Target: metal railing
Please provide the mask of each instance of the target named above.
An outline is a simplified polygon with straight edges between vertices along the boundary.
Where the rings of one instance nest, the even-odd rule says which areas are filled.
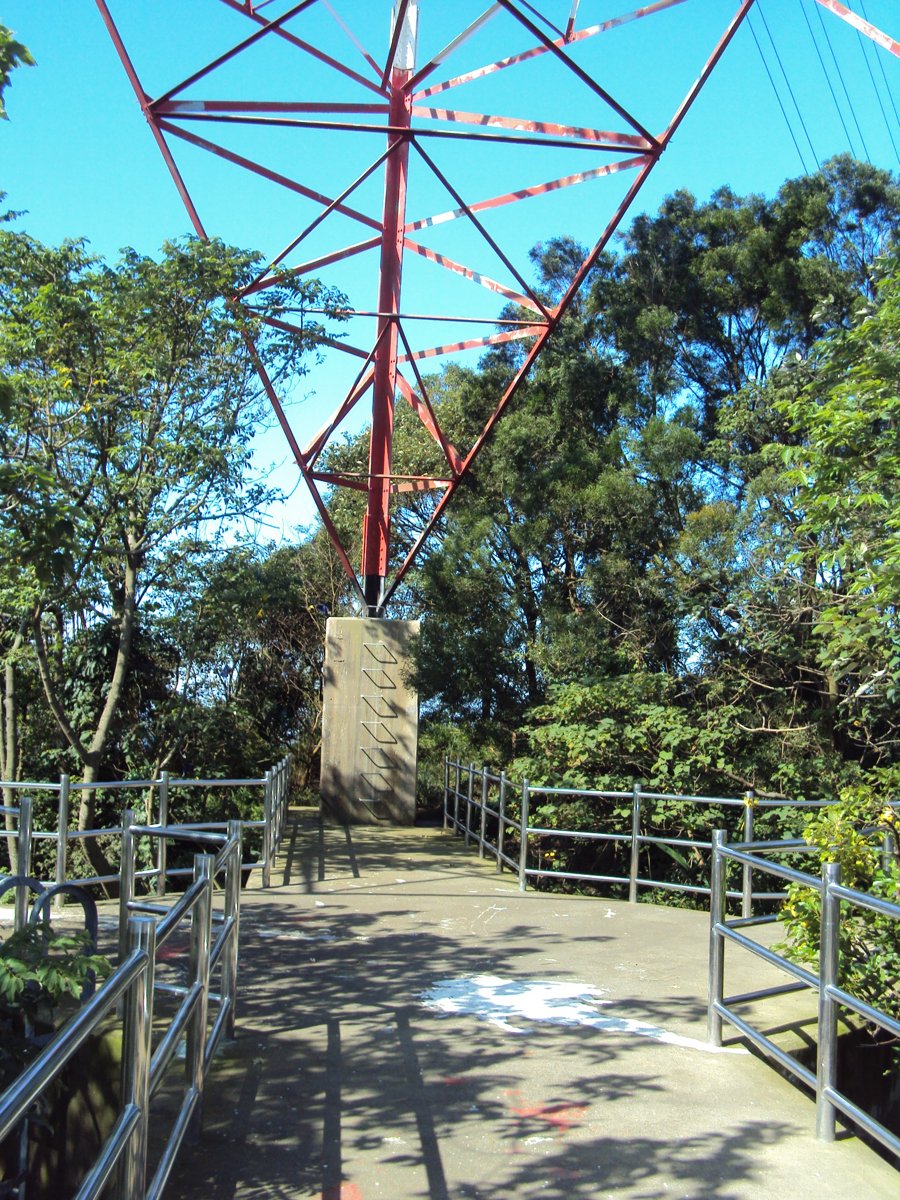
[[[98,1197],[111,1182],[115,1200],[154,1200],[161,1195],[184,1137],[199,1135],[205,1079],[221,1037],[233,1037],[237,978],[242,829],[239,821],[230,821],[224,834],[155,826],[135,826],[128,811],[122,817],[120,964],[106,982],[62,1028],[0,1099],[0,1143],[16,1129],[82,1046],[105,1025],[110,1014],[121,1012],[123,1041],[120,1109],[95,1161],[79,1185],[78,1200]],[[167,840],[191,838],[218,852],[196,854],[189,887],[170,906],[134,899],[134,840],[143,834]],[[183,1039],[186,1045],[184,1082],[177,1114],[163,1142],[163,1149],[148,1187],[148,1135],[152,1101],[165,1079]],[[158,979],[157,954],[175,932],[190,922],[187,982],[180,986]],[[158,999],[175,999],[175,1012],[166,1023],[161,1022]],[[214,880],[224,874],[223,909],[216,914]],[[210,987],[216,971],[221,984],[216,992]],[[210,1027],[210,1008],[218,1009]]]
[[[58,783],[12,782],[0,781],[0,788],[17,790],[22,796],[18,807],[0,807],[0,812],[18,817],[19,874],[30,874],[34,853],[34,843],[39,840],[55,841],[55,884],[69,883],[89,887],[118,881],[117,874],[68,877],[69,847],[73,842],[123,836],[123,826],[82,830],[70,829],[70,801],[73,794],[83,790],[143,792],[141,811],[147,831],[170,827],[177,808],[171,792],[195,789],[218,789],[257,788],[262,790],[263,817],[259,819],[241,821],[243,830],[261,830],[261,857],[242,863],[243,871],[260,870],[264,888],[270,885],[272,867],[278,853],[283,835],[292,757],[288,754],[260,778],[236,779],[206,779],[172,778],[165,770],[154,780],[101,781],[91,784],[72,782],[68,775],[62,774]],[[168,879],[190,874],[191,868],[169,868],[168,863],[168,844],[166,838],[158,838],[154,865],[136,871],[136,878],[154,880],[157,896],[165,896]],[[55,830],[35,829],[33,818],[33,795],[42,792],[56,793],[58,797],[58,816]],[[225,831],[226,821],[179,823],[179,828],[199,833]],[[63,903],[65,892],[59,892],[57,903]],[[16,928],[23,924],[17,909]]]
[[[113,1195],[122,1200],[154,1200],[161,1195],[183,1140],[200,1132],[205,1077],[221,1037],[233,1037],[240,918],[241,822],[229,821],[226,835],[171,828],[134,826],[127,811],[122,822],[125,843],[121,867],[122,915],[120,964],[102,987],[57,1034],[0,1099],[0,1142],[13,1132],[78,1051],[116,1009],[122,1013],[121,1107],[97,1157],[78,1189],[78,1200],[91,1200],[113,1181]],[[159,839],[199,838],[218,853],[195,854],[192,884],[169,906],[134,900],[134,838],[149,833]],[[148,1134],[152,1100],[160,1088],[182,1040],[186,1039],[185,1078],[178,1110],[168,1134],[148,1188]],[[190,921],[187,981],[183,986],[158,980],[156,954],[176,931]],[[175,1015],[162,1027],[156,998],[175,997]],[[216,914],[214,880],[224,875],[223,908]],[[217,992],[210,988],[216,971],[221,981]],[[209,1007],[218,1008],[209,1028]]]
[[[755,815],[759,809],[810,809],[828,806],[832,801],[788,801],[759,799],[750,790],[741,797],[708,797],[644,791],[637,781],[629,792],[534,786],[527,779],[517,786],[503,772],[496,774],[475,765],[444,760],[444,828],[462,834],[466,845],[476,842],[480,858],[487,853],[495,857],[498,872],[506,866],[517,874],[521,890],[526,890],[529,879],[553,879],[627,885],[629,902],[636,902],[640,890],[661,890],[709,896],[710,886],[650,878],[640,873],[641,848],[654,846],[708,853],[711,857],[713,824],[721,818],[715,813],[710,817],[709,838],[674,837],[652,832],[648,825],[649,803],[677,801],[714,810],[733,809],[738,816],[738,832],[744,842],[753,840]],[[628,874],[599,874],[531,865],[531,853],[544,837],[567,842],[604,842],[624,846],[628,857]],[[625,802],[630,813],[619,828],[568,829],[532,824],[534,798],[568,801],[575,800]],[[741,900],[743,916],[750,916],[754,901],[778,900],[784,893],[752,891],[751,869],[744,867],[740,891],[728,891],[728,897]],[[517,840],[516,857],[507,852],[511,830]]]
[[[816,1133],[821,1141],[834,1141],[837,1112],[841,1112],[894,1154],[900,1155],[900,1138],[839,1090],[837,1079],[838,1012],[842,1008],[900,1039],[900,1020],[860,1000],[841,987],[840,941],[843,903],[857,909],[867,910],[900,922],[900,906],[870,894],[841,886],[839,864],[824,864],[821,879],[773,861],[762,855],[782,851],[797,852],[797,842],[766,842],[727,844],[724,831],[716,831],[713,840],[708,1019],[709,1041],[721,1047],[723,1021],[727,1021],[775,1061],[814,1092],[816,1099]],[[798,883],[819,893],[821,909],[818,971],[811,971],[750,938],[743,930],[776,920],[776,916],[730,919],[726,918],[725,869],[728,861],[740,864],[745,870],[763,872],[786,883]],[[816,1072],[811,1071],[735,1010],[732,1006],[810,988],[818,994],[818,1027]],[[725,943],[735,944],[792,977],[793,982],[735,996],[724,996]]]
[[[30,896],[37,894],[30,917],[46,919],[49,901],[71,895],[91,901],[84,888],[117,880],[119,895],[118,967],[106,983],[58,1033],[0,1100],[0,1142],[25,1119],[32,1105],[59,1077],[75,1054],[114,1012],[122,1016],[122,1108],[98,1156],[79,1188],[78,1200],[109,1194],[120,1200],[154,1200],[162,1194],[183,1139],[199,1134],[205,1078],[220,1041],[234,1036],[239,940],[239,911],[242,874],[259,867],[266,888],[283,838],[288,802],[290,760],[288,756],[258,780],[172,780],[164,773],[159,780],[94,785],[121,790],[155,788],[159,807],[152,813],[149,798],[142,806],[146,823],[136,823],[134,810],[125,809],[120,825],[95,831],[68,830],[69,781],[42,787],[60,792],[60,814],[57,832],[34,831],[32,796],[23,794],[17,807],[2,810],[16,819],[15,837],[19,875],[0,878],[15,895],[14,928],[28,924]],[[171,787],[244,787],[263,787],[262,820],[169,824]],[[168,1133],[148,1188],[148,1127],[152,1099],[156,1095],[181,1044],[185,1042],[185,1084],[177,1116]],[[66,879],[67,847],[74,838],[118,835],[121,846],[118,875]],[[159,977],[156,954],[184,923],[190,923],[187,982],[177,985]],[[50,837],[57,839],[56,882],[48,888],[31,876],[35,838]],[[208,852],[195,855],[193,869],[168,866],[168,847],[175,841]],[[262,829],[261,858],[243,861],[243,831]],[[188,888],[172,902],[163,903],[169,880],[187,874],[193,876]],[[137,849],[142,838],[155,847],[153,868],[137,870]],[[224,872],[221,911],[216,911],[214,881]],[[141,879],[156,892],[156,900],[137,897]],[[174,1014],[163,1024],[159,1004],[175,1004]],[[35,790],[36,785],[16,785],[22,792]]]

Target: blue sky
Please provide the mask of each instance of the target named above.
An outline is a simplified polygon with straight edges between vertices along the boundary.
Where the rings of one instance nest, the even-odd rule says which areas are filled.
[[[0,185],[11,208],[28,211],[20,226],[46,243],[83,235],[96,252],[112,259],[127,244],[152,255],[164,240],[189,231],[187,217],[92,0],[5,0],[0,17],[32,51],[39,66],[17,71],[5,99],[11,120],[0,127]],[[871,44],[812,0],[759,0],[629,214],[655,209],[663,196],[683,186],[703,198],[720,185],[771,195],[786,180],[845,150],[892,170],[900,169],[900,60]],[[655,132],[661,131],[736,7],[738,0],[687,0],[673,9],[587,41],[576,53]],[[215,0],[108,0],[145,88],[158,95],[253,29]],[[273,255],[297,232],[296,200],[209,156],[177,145],[176,153],[209,232]],[[465,96],[446,93],[435,104],[611,128],[600,122],[595,101],[544,61],[471,85]],[[486,221],[527,271],[527,250],[536,241],[565,231],[591,243],[629,180],[622,175],[500,210]],[[306,58],[272,45],[196,86],[185,97],[285,99],[353,96]],[[261,154],[324,191],[341,188],[376,152],[377,135],[338,142],[332,135],[300,144],[277,131],[229,130],[233,150]],[[524,160],[495,147],[465,150],[440,142],[441,168],[470,200],[584,169],[585,162],[570,166],[563,151],[530,151]],[[310,372],[305,390],[292,398],[292,421],[303,442],[342,395],[347,363],[325,364]],[[421,0],[419,58],[442,45],[487,2]],[[530,45],[522,30],[499,18],[488,25],[454,60],[454,69],[467,69]],[[385,0],[332,0],[333,6],[376,56],[386,51],[389,5]],[[372,255],[351,259],[329,280],[344,288],[358,307],[375,307],[377,263]],[[322,4],[304,17],[308,39],[320,38],[336,56],[363,71],[364,61]],[[406,290],[418,287],[426,311],[463,299],[461,283],[426,264],[418,281],[403,279]],[[850,7],[900,39],[900,14],[896,0],[850,0]],[[278,433],[259,436],[258,461],[279,464],[276,479],[289,490],[296,481]],[[447,228],[442,250],[493,274],[467,236],[464,221]],[[410,201],[422,216],[449,207],[434,181],[411,178]],[[606,20],[634,7],[626,0],[581,0],[579,26]],[[309,520],[310,507],[300,492],[271,515],[271,534]],[[472,312],[488,319],[500,309],[499,297],[476,288]],[[378,215],[381,186],[377,176],[357,194],[360,205]],[[570,0],[540,0],[536,7],[564,24]],[[791,122],[789,128],[769,80],[771,72]],[[269,17],[287,6],[280,0],[264,10]],[[311,241],[314,252],[342,244],[335,243]],[[366,414],[360,412],[347,427],[358,429]]]

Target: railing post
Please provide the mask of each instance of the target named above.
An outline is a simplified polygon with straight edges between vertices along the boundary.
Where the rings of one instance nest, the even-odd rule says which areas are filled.
[[[445,754],[443,761],[443,831],[445,832],[449,829],[450,785],[450,756]]]
[[[725,858],[722,852],[726,836],[724,830],[715,830],[713,834],[710,870],[710,926],[708,994],[708,1041],[712,1046],[720,1047],[722,1043],[722,1017],[717,1007],[723,1001],[724,975],[724,939],[719,930],[725,918]]]
[[[31,798],[23,795],[19,802],[18,843],[18,875],[23,876],[30,876],[32,872],[33,820],[33,802]],[[14,916],[14,927],[17,931],[23,929],[27,923],[30,891],[27,885],[23,884],[15,888]]]
[[[458,760],[455,764],[454,812],[454,834],[459,830],[459,804],[461,780],[461,765]]]
[[[120,966],[127,954],[129,934],[129,903],[134,897],[135,875],[135,843],[132,827],[134,820],[134,811],[126,808],[121,815],[122,826],[119,883],[119,917],[118,934],[119,950],[118,961]]]
[[[289,754],[283,758],[281,766],[281,787],[279,799],[278,834],[276,854],[280,851],[286,825],[291,776],[291,768],[292,760]]]
[[[496,864],[496,869],[498,873],[502,872],[502,858],[504,841],[505,825],[505,799],[507,782],[505,771],[501,771],[499,790],[498,829]]]
[[[264,889],[270,886],[273,853],[272,848],[273,789],[272,770],[265,772],[264,783],[264,815],[262,869],[262,881]]]
[[[122,1107],[134,1106],[139,1117],[122,1155],[117,1192],[119,1200],[133,1200],[144,1197],[146,1188],[149,1094],[156,924],[150,916],[131,916],[127,922],[126,943],[128,952],[143,951],[147,956],[146,969],[134,980],[125,997],[122,1059]]]
[[[271,849],[273,861],[277,856],[281,843],[285,790],[285,761],[283,758],[273,769],[273,831]]]
[[[828,990],[838,985],[839,964],[840,899],[831,891],[840,881],[840,864],[827,863],[823,865],[821,905],[819,969],[819,999],[816,1102],[816,1133],[819,1140],[831,1143],[835,1138],[836,1109],[826,1093],[835,1089],[837,1068],[837,1025],[838,1009]]]
[[[482,786],[481,809],[480,834],[479,845],[479,858],[484,858],[484,851],[486,832],[486,821],[488,790],[488,773],[487,769],[484,765],[482,768]]]
[[[639,857],[641,818],[641,786],[640,782],[634,782],[632,792],[632,820],[629,875],[629,903],[636,903],[638,890]]]
[[[753,841],[754,831],[754,820],[755,794],[752,789],[748,789],[744,796],[744,817],[743,840],[747,844]],[[749,918],[752,914],[752,866],[748,863],[744,863],[742,870],[742,918]]]
[[[885,832],[882,853],[882,868],[885,872],[889,871],[892,865],[896,851],[895,840],[893,833],[889,832]]]
[[[520,826],[519,885],[519,889],[524,892],[527,886],[527,861],[528,839],[529,805],[529,789],[528,780],[524,778],[522,788]]]
[[[185,1075],[187,1084],[198,1095],[188,1134],[190,1142],[196,1141],[202,1128],[202,1111],[207,1031],[213,878],[214,857],[206,854],[194,855],[194,881],[202,880],[206,885],[194,909],[191,924],[190,970],[190,987],[197,986],[198,994],[194,1012],[188,1027],[186,1042]]]
[[[471,811],[473,796],[474,777],[476,768],[474,763],[470,763],[468,770],[468,780],[466,806],[465,833],[465,846],[468,847],[470,841],[471,825]]]
[[[60,777],[56,849],[55,882],[57,886],[61,885],[66,881],[67,863],[68,830],[70,797],[70,776],[63,772]],[[59,891],[53,904],[57,911],[61,909],[65,902],[65,893]]]
[[[158,897],[162,897],[166,894],[167,880],[167,839],[161,836],[157,839],[157,868],[156,891]],[[158,819],[160,827],[167,827],[169,820],[169,788],[170,774],[168,770],[160,771],[159,788]]]
[[[239,926],[242,859],[242,823],[237,819],[227,823],[227,836],[234,844],[226,865],[225,902],[225,923],[232,928],[222,955],[221,981],[222,1003],[228,1006],[224,1035],[227,1040],[234,1040],[235,1026],[239,945]]]

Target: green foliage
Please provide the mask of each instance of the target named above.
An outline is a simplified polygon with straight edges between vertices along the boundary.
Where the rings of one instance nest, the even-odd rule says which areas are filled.
[[[800,443],[784,451],[788,466],[787,478],[796,489],[794,504],[799,516],[798,533],[813,543],[822,594],[815,630],[821,641],[820,660],[836,678],[842,720],[874,762],[888,762],[897,744],[896,702],[900,694],[900,511],[897,501],[897,480],[900,476],[900,253],[880,261],[874,298],[858,305],[853,324],[830,335],[814,348],[812,378],[798,394],[779,403]]]
[[[900,899],[900,810],[885,803],[896,794],[897,771],[873,772],[869,784],[845,788],[837,805],[810,819],[804,835],[807,842],[816,848],[815,863],[839,863],[842,884],[898,904]],[[900,920],[845,903],[842,907],[840,947],[841,986],[851,994],[896,1019],[900,1019]],[[786,939],[783,949],[796,961],[815,965],[818,961],[821,920],[821,899],[818,892],[799,884],[791,884],[782,912]],[[894,853],[886,863],[884,849],[885,833],[894,835]]]
[[[116,265],[103,264],[76,241],[49,248],[22,233],[0,231],[0,361],[4,383],[0,427],[0,646],[5,656],[6,712],[14,715],[3,746],[19,744],[8,771],[25,770],[31,712],[10,703],[13,676],[36,668],[55,731],[56,769],[80,770],[87,784],[105,775],[155,773],[204,741],[202,766],[214,773],[228,773],[226,758],[239,744],[245,751],[239,765],[273,759],[284,743],[271,704],[264,716],[257,696],[244,702],[280,744],[275,752],[251,719],[227,748],[202,729],[213,721],[220,698],[197,696],[198,642],[177,619],[199,601],[227,542],[272,499],[271,489],[252,472],[250,443],[267,403],[247,346],[250,338],[268,375],[289,391],[306,369],[306,357],[321,328],[314,318],[298,336],[279,333],[230,299],[257,269],[256,255],[193,238],[165,244],[158,260],[126,250]],[[333,311],[341,299],[310,282],[286,282],[270,300],[275,306]],[[80,792],[80,827],[98,824],[96,792]],[[107,873],[96,843],[87,844],[96,870]],[[288,588],[273,579],[270,589],[276,596]],[[238,726],[231,712],[220,729]]]
[[[478,460],[474,479],[449,508],[443,533],[409,581],[407,602],[427,615],[416,659],[424,710],[435,719],[466,719],[507,731],[498,761],[514,760],[531,778],[616,789],[638,778],[654,789],[733,795],[751,787],[762,797],[832,795],[876,764],[896,761],[900,743],[889,698],[898,684],[892,485],[898,474],[893,269],[878,271],[875,258],[889,250],[900,215],[900,190],[891,174],[839,157],[812,177],[787,182],[772,200],[721,189],[705,202],[681,191],[630,226],[618,255],[600,259],[589,292],[566,319]],[[479,371],[448,370],[428,386],[451,435],[462,446],[523,353],[507,347],[486,356]],[[555,238],[538,246],[533,259],[549,303],[562,292],[579,254],[569,238]],[[399,413],[397,450],[420,470],[437,452],[414,422]],[[404,550],[431,510],[433,499],[415,495],[398,512]]]
[[[47,923],[10,933],[0,945],[0,1091],[8,1087],[37,1052],[38,1046],[33,1035],[36,1025],[43,1031],[54,1023],[56,1010],[61,1006],[67,1007],[80,999],[85,982],[90,974],[103,980],[112,972],[112,965],[106,957],[95,953],[86,933],[63,933],[54,931]]]
[[[10,82],[13,69],[21,65],[34,65],[35,61],[28,48],[16,40],[12,31],[0,23],[0,118],[9,119],[4,103],[4,93]]]
[[[40,924],[26,927],[9,935],[0,946],[0,1000],[7,1009],[13,1008],[34,1013],[40,1005],[56,1006],[65,997],[79,999],[87,976],[91,973],[104,977],[112,971],[111,964],[104,956],[93,953],[87,933],[62,933],[52,930],[49,925]]]

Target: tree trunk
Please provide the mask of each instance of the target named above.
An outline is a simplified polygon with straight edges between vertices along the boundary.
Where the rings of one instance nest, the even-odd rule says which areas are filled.
[[[49,705],[65,738],[78,755],[83,765],[82,783],[88,785],[81,790],[78,812],[78,832],[95,828],[97,819],[97,791],[93,785],[97,783],[109,735],[124,693],[130,667],[136,618],[136,605],[138,570],[134,557],[129,555],[125,565],[118,647],[106,698],[90,742],[87,748],[69,720],[60,698],[60,690],[53,678],[38,614],[34,620],[35,643],[40,674]],[[96,838],[84,838],[82,842],[85,855],[96,875],[115,875],[114,867]]]
[[[2,741],[0,745],[0,775],[5,783],[16,781],[19,768],[20,754],[16,684],[15,659],[24,641],[27,624],[23,621],[20,625],[4,665],[3,718]],[[11,813],[4,813],[4,824],[7,831],[7,843],[11,874],[18,874],[19,866],[17,831],[18,823]],[[11,787],[3,787],[3,807],[15,807],[16,796]]]

